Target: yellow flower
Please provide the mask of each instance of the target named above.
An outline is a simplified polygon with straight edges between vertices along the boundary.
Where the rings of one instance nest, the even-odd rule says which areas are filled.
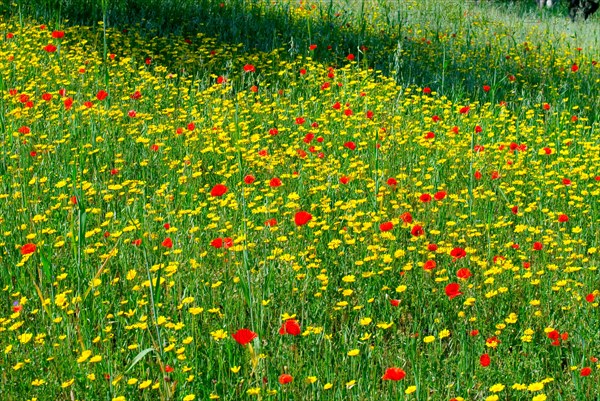
[[[75,379],[71,379],[71,380],[66,381],[61,384],[62,389],[63,388],[66,388],[70,386],[74,383]]]
[[[90,350],[84,350],[81,355],[77,360],[78,363],[81,363],[85,361],[92,355],[92,351]]]
[[[328,390],[332,388],[334,386],[330,383],[326,383],[323,388],[324,390]]]
[[[138,388],[140,389],[144,389],[150,386],[152,382],[152,380],[146,380],[141,383],[140,384]]]
[[[236,373],[238,373],[241,368],[241,366],[234,366],[230,368],[231,372]]]
[[[435,341],[435,337],[433,336],[427,336],[425,337],[424,337],[423,341],[426,343],[430,343],[434,341]]]
[[[441,339],[445,338],[450,336],[450,331],[446,329],[444,329],[438,334],[438,338]]]
[[[34,336],[30,333],[24,333],[19,336],[18,337],[19,341],[23,344],[25,344],[29,342],[32,338]]]
[[[194,394],[189,394],[184,397],[182,401],[192,401],[196,398]]]
[[[352,380],[346,383],[346,388],[349,389],[350,389],[356,385],[356,380]]]
[[[499,397],[496,395],[490,395],[492,396],[488,396],[485,400],[486,401],[498,401]]]
[[[216,342],[226,338],[227,336],[227,332],[221,329],[211,332],[210,333],[210,334]]]
[[[527,390],[533,392],[542,390],[544,387],[544,383],[538,382],[530,384],[527,388]]]
[[[347,355],[353,357],[351,356],[355,356],[359,355],[360,352],[359,349],[354,349],[350,351],[347,354]]]
[[[247,394],[250,395],[259,395],[261,390],[260,387],[255,387],[257,388],[251,388],[247,390]]]
[[[100,362],[102,360],[102,356],[98,355],[96,355],[90,359],[89,362],[89,363],[93,363]]]
[[[372,321],[372,319],[368,317],[360,319],[359,324],[363,326],[369,325]]]
[[[413,385],[414,386],[409,386],[407,389],[406,387],[405,394],[409,394],[414,393],[417,389],[417,387]]]
[[[547,396],[544,394],[540,394],[535,396],[532,398],[532,401],[543,401],[547,400]]]
[[[126,401],[126,398],[123,396],[120,396],[112,398],[112,401]]]
[[[308,376],[305,381],[310,384],[312,384],[316,382],[318,380],[316,376]]]
[[[490,391],[495,393],[498,392],[500,392],[506,387],[502,384],[496,384],[491,387],[490,386]]]

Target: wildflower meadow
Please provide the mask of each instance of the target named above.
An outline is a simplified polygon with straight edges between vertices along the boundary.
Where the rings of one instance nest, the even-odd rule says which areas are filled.
[[[493,2],[357,0],[353,1],[174,0],[162,2],[85,1],[85,10],[61,0],[0,2],[0,399],[4,401],[267,400],[597,401],[600,393],[599,247],[600,243],[600,25],[596,17],[572,23],[563,9],[539,10]]]

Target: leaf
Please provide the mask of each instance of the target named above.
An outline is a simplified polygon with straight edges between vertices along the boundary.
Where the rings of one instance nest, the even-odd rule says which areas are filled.
[[[143,350],[134,358],[131,365],[125,372],[126,373],[127,373],[150,352],[156,352],[154,348],[150,347]]]

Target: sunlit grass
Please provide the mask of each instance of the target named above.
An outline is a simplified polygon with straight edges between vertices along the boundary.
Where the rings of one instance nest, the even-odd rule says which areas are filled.
[[[108,26],[56,24],[57,17],[37,21],[17,12],[0,19],[0,144],[0,263],[0,363],[3,400],[170,400],[239,399],[574,400],[593,399],[598,385],[598,197],[600,193],[600,149],[597,119],[599,66],[591,32],[579,41],[551,15],[530,26],[486,4],[368,2],[362,3],[238,3],[237,17],[273,7],[285,10],[294,39],[267,35],[265,26],[254,26],[257,37],[223,41],[231,32],[159,32],[107,20]],[[204,2],[217,17],[233,5]],[[326,19],[342,18],[349,27],[327,30]]]

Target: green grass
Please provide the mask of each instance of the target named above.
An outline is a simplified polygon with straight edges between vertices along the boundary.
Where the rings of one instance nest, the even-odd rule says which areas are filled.
[[[183,400],[298,399],[331,400],[403,399],[410,400],[593,400],[598,383],[598,199],[600,188],[597,22],[568,23],[566,14],[464,2],[336,2],[321,3],[226,1],[136,3],[90,3],[84,10],[68,2],[2,4],[0,62],[0,265],[0,379],[2,400]],[[238,344],[231,335],[245,327],[258,335],[246,345]],[[297,320],[302,335],[281,335],[280,330],[287,320]],[[402,368],[407,375],[397,382],[381,379],[391,367]],[[451,298],[449,283],[459,283],[461,294]],[[312,220],[299,226],[299,212],[309,212]],[[291,383],[279,384],[282,373],[294,377]],[[479,363],[485,353],[491,358],[489,367]]]

